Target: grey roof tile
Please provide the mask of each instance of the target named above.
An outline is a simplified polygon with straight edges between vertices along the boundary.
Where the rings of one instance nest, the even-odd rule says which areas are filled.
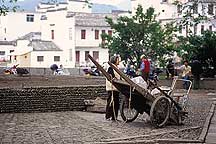
[[[30,42],[31,43],[28,45],[33,47],[33,51],[62,51],[54,42],[50,41],[36,40],[34,40]]]
[[[104,27],[109,27],[108,23],[105,20],[106,15],[108,17],[110,17],[114,19],[114,20],[117,19],[118,15],[116,14],[106,13],[108,14],[100,13],[80,13],[68,12],[68,16],[71,15],[75,15],[75,25],[78,26],[85,26],[89,27],[87,26]]]
[[[0,45],[11,45],[16,46],[16,41],[0,41]]]
[[[41,32],[31,32],[17,39],[18,40],[29,40],[30,41],[34,39],[41,39]]]

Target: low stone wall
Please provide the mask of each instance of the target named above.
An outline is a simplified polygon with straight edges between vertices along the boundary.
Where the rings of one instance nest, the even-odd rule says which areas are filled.
[[[25,68],[29,71],[30,75],[53,75],[53,73],[51,69],[49,68]],[[83,71],[84,67],[79,67],[81,68],[65,68],[64,71],[66,74],[71,75],[84,75],[84,72]],[[4,68],[6,67],[0,67],[0,74],[4,74]]]
[[[50,112],[57,111],[84,110],[86,109],[84,102],[85,99],[96,99],[96,97],[101,97],[102,99],[106,99],[107,94],[105,90],[105,86],[79,86],[75,87],[42,87],[34,88],[12,89],[0,89],[0,112],[2,113],[15,112]]]
[[[214,78],[202,78],[200,81],[200,89],[214,89],[215,91],[216,87],[216,79]],[[172,82],[171,78],[170,80],[164,79],[166,80],[161,80],[159,81],[159,85],[166,86],[171,86]],[[178,81],[176,84],[176,88],[181,89],[183,88],[183,83],[182,81]],[[193,83],[193,80],[192,81]]]

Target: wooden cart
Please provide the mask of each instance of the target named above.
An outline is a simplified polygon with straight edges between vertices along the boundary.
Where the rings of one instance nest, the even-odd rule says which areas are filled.
[[[122,101],[121,104],[120,109],[121,115],[124,121],[131,122],[136,119],[139,113],[141,114],[146,113],[150,116],[151,123],[156,127],[162,127],[169,122],[171,123],[171,122],[179,125],[183,123],[183,121],[187,115],[187,113],[179,103],[174,98],[170,96],[172,91],[174,87],[172,87],[170,91],[167,92],[163,90],[155,85],[155,89],[156,88],[160,91],[160,95],[153,95],[147,90],[141,87],[135,83],[122,72],[115,66],[112,63],[108,62],[109,65],[120,75],[123,80],[113,79],[111,77],[103,68],[101,65],[99,65],[89,54],[90,59],[110,82],[125,96]],[[191,81],[190,86],[189,90],[191,87]]]

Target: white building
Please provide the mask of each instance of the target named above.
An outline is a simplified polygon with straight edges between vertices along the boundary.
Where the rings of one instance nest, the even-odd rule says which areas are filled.
[[[56,63],[57,64],[61,64],[61,58],[63,58],[63,52],[56,44],[51,41],[46,41],[39,39],[41,33],[30,33],[16,40],[12,41],[0,41],[0,53],[5,55],[2,55],[3,59],[4,57],[4,61],[9,61],[11,62],[11,66],[14,65],[19,64],[19,66],[24,67],[35,67],[39,68],[50,67],[50,64]]]
[[[11,41],[17,39],[17,38],[25,35],[30,32],[37,32],[41,31],[41,25],[40,23],[41,13],[23,12],[8,12],[6,16],[0,16],[0,40],[3,41]]]
[[[36,11],[39,12],[46,12],[48,10],[66,9],[69,11],[75,12],[90,13],[92,12],[92,8],[87,4],[85,0],[67,0],[66,2],[52,3],[42,3],[44,2],[39,3],[37,7],[36,6]]]
[[[90,54],[101,64],[108,61],[109,56],[108,49],[103,48],[99,45],[102,43],[101,34],[106,33],[112,34],[112,31],[105,21],[105,16],[108,16],[116,18],[118,14],[96,14],[90,13],[90,9],[87,5],[86,9],[83,0],[69,0],[65,3],[51,4],[40,3],[36,8],[37,12],[32,13],[24,12],[9,12],[8,15],[0,17],[0,54],[4,56],[6,60],[10,60],[12,65],[20,63],[20,66],[31,67],[50,67],[52,63],[61,64],[68,69],[77,66],[85,66],[90,64],[86,54]],[[5,47],[10,47],[8,51]]]
[[[109,57],[108,49],[102,47],[103,39],[102,41],[101,35],[102,33],[106,33],[110,35],[112,35],[112,31],[108,24],[106,23],[105,19],[106,15],[108,17],[116,18],[117,16],[118,15],[110,14],[102,14],[82,13],[76,13],[75,16],[75,40],[76,60],[76,64],[81,66],[84,65],[89,62],[87,56],[88,54],[92,55],[94,59],[95,59],[100,63],[107,62]]]
[[[181,20],[184,11],[182,11],[182,7],[174,4],[175,0],[131,0],[132,6],[132,14],[135,14],[135,11],[138,5],[141,5],[144,9],[144,11],[150,7],[151,7],[155,8],[155,12],[160,15],[156,18],[159,20],[164,24],[164,23],[172,21],[177,21]],[[198,13],[204,15],[208,17],[208,21],[203,21],[199,24],[198,25],[194,24],[193,26],[187,26],[189,27],[182,26],[182,29],[180,29],[179,34],[185,36],[186,36],[190,29],[194,34],[201,34],[206,30],[216,31],[216,26],[215,17],[214,17],[216,13],[216,1],[214,0],[200,0],[197,6],[194,7],[194,10],[191,10],[195,17],[198,16]],[[181,4],[186,5],[190,5],[194,2],[190,0],[178,0]]]

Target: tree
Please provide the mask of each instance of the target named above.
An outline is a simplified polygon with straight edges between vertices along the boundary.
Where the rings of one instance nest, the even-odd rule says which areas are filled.
[[[154,8],[150,7],[144,14],[143,12],[143,8],[139,5],[137,8],[135,15],[131,17],[123,16],[120,17],[115,20],[107,17],[106,20],[113,30],[113,35],[111,36],[108,34],[103,34],[102,36],[105,40],[104,47],[109,48],[110,54],[120,54],[123,60],[129,59],[134,62],[135,66],[138,67],[140,62],[140,56],[144,54],[149,58],[155,61],[159,60],[160,62],[164,61],[164,54],[172,55],[173,50],[175,45],[174,44],[173,39],[175,36],[173,32],[177,29],[173,25],[173,23],[166,24],[165,27],[161,26],[160,22],[156,20],[156,16]]]
[[[0,17],[2,15],[6,15],[7,13],[7,12],[11,11],[15,11],[18,7],[16,4],[17,0],[0,0]]]
[[[180,19],[176,20],[180,30],[183,27],[185,27],[186,31],[186,36],[188,36],[191,34],[196,35],[196,33],[194,30],[197,25],[202,22],[211,22],[212,19],[214,19],[214,14],[213,16],[214,10],[213,12],[213,7],[216,2],[216,1],[210,1],[196,0],[185,2],[183,3],[178,0],[177,0],[173,3],[177,6],[178,10],[179,17]]]
[[[216,50],[216,33],[214,32],[209,31],[205,31],[203,35],[191,35],[187,37],[187,38],[183,40],[185,42],[183,42],[179,45],[179,49],[184,51],[187,53],[182,55],[183,59],[188,59],[189,61],[195,58],[199,60],[201,62],[204,69],[204,75],[208,77],[213,77],[216,72],[216,54],[215,56]]]

